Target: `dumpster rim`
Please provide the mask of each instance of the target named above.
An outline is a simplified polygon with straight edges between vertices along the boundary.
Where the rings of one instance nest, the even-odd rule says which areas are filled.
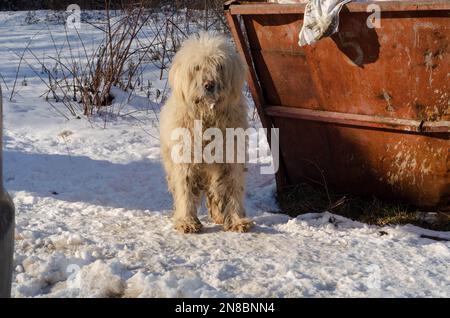
[[[373,4],[377,5],[381,10],[381,12],[410,11],[429,11],[450,10],[450,2],[447,0],[434,0],[426,1],[423,0],[419,2],[412,0],[407,0],[405,1],[388,1],[352,2],[344,5],[349,12],[373,12],[368,7]],[[275,14],[303,14],[305,9],[306,4],[302,3],[294,4],[288,4],[252,2],[243,2],[235,0],[224,3],[224,9],[229,11],[233,15],[252,15]]]

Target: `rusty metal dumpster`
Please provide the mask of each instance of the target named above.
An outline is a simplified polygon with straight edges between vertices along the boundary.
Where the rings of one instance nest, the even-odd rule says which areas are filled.
[[[368,27],[367,20],[373,12],[367,12],[368,3],[349,3],[341,10],[339,32],[312,45],[301,47],[297,44],[303,18],[305,4],[281,4],[232,1],[225,4],[225,13],[238,50],[249,66],[249,86],[263,125],[267,128],[274,127],[279,128],[280,150],[280,169],[276,176],[278,189],[282,190],[285,186],[325,179],[329,187],[341,192],[408,202],[414,206],[426,208],[448,208],[450,199],[450,1],[426,1],[376,2],[381,10],[380,27]]]

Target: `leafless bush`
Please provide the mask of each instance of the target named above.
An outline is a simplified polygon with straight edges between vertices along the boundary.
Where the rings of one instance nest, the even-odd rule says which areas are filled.
[[[133,46],[140,31],[148,19],[148,16],[144,17],[145,8],[141,5],[136,8],[130,7],[118,21],[112,22],[108,5],[105,8],[107,16],[106,23],[104,30],[105,38],[94,58],[88,58],[87,71],[73,66],[72,72],[75,82],[74,88],[80,93],[81,100],[84,106],[84,115],[92,114],[93,109],[103,106],[110,105],[112,98],[110,92],[112,86],[119,86],[125,90],[130,88],[132,79],[133,78],[138,66],[132,59],[133,55],[137,52]],[[128,74],[128,78],[124,78],[125,74]]]
[[[105,0],[105,18],[103,23],[90,23],[92,27],[102,31],[104,37],[95,50],[89,50],[78,30],[66,30],[66,42],[63,48],[58,48],[52,37],[55,52],[54,56],[39,57],[27,45],[27,49],[40,66],[41,71],[34,71],[46,85],[47,90],[43,95],[52,106],[62,103],[72,116],[84,115],[89,117],[96,111],[103,111],[113,102],[112,87],[118,87],[131,95],[138,90],[150,98],[163,102],[167,93],[167,85],[161,90],[152,91],[152,79],[144,79],[144,65],[152,65],[159,69],[159,80],[164,78],[174,55],[183,41],[189,34],[202,30],[213,30],[226,33],[226,25],[222,17],[222,0],[210,1],[197,1],[193,4],[188,1],[163,1],[139,0],[135,3],[126,5],[119,11],[111,10],[109,0]],[[77,41],[73,41],[73,31],[77,36]],[[69,57],[61,50],[69,51]],[[156,6],[157,1],[160,5]]]
[[[76,116],[81,109],[83,115],[89,116],[93,114],[94,110],[98,110],[102,107],[110,105],[113,99],[111,95],[111,87],[116,86],[126,90],[132,86],[132,81],[142,60],[134,55],[141,52],[136,47],[136,38],[150,16],[144,14],[146,10],[142,2],[135,5],[129,5],[122,11],[120,17],[112,17],[108,1],[105,1],[105,8],[106,18],[103,25],[94,25],[104,33],[103,39],[96,50],[89,52],[78,30],[74,29],[69,32],[76,32],[78,40],[77,46],[81,46],[82,54],[77,54],[74,49],[75,43],[69,37],[68,31],[66,28],[66,48],[70,54],[70,58],[63,58],[61,52],[57,47],[52,37],[56,55],[47,57],[51,60],[50,65],[36,55],[31,49],[27,48],[34,58],[41,66],[42,71],[39,77],[45,82],[48,89],[45,95],[48,102],[51,98],[56,102],[62,102],[72,115]]]

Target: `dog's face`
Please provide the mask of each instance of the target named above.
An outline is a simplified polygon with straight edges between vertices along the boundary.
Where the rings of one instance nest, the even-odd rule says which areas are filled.
[[[200,107],[204,105],[214,108],[223,98],[222,94],[226,93],[226,88],[224,84],[225,78],[224,70],[226,66],[225,66],[223,61],[209,61],[208,58],[204,58],[204,60],[199,63],[194,65],[190,71],[189,77],[192,79],[192,87],[194,103]]]
[[[227,43],[223,37],[216,37],[206,34],[202,34],[198,37],[192,37],[186,41],[176,55],[169,73],[169,82],[172,88],[174,94],[178,94],[189,106],[197,109],[210,110],[232,103],[241,96],[242,89],[245,77],[245,67],[241,60],[231,45]]]

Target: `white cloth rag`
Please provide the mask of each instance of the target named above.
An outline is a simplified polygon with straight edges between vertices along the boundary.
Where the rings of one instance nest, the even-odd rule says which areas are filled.
[[[343,5],[351,1],[352,0],[309,0],[306,5],[304,15],[303,25],[299,35],[299,46],[309,45],[314,43],[324,37],[330,36],[338,31],[339,23],[339,13]]]

